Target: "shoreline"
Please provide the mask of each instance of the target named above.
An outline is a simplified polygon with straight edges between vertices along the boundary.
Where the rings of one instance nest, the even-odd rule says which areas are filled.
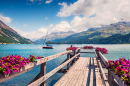
[[[130,44],[92,44],[95,45],[130,45]],[[3,45],[8,44],[23,44],[21,43],[1,43],[0,41],[0,45],[3,44]],[[41,43],[29,43],[32,44],[43,44]],[[52,44],[50,45],[54,45],[56,44]],[[72,45],[74,45],[73,43]],[[25,44],[26,44],[26,43],[25,42]]]

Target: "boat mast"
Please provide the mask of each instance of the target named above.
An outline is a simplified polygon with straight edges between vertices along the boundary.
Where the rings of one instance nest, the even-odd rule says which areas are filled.
[[[44,44],[45,45],[48,32],[48,31],[47,29],[47,33],[45,37]]]

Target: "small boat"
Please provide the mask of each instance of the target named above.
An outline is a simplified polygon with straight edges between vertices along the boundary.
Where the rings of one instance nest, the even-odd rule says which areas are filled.
[[[47,33],[45,37],[44,44],[45,45],[41,48],[46,49],[54,49],[51,45],[47,45],[46,42],[47,34],[48,34],[48,30],[47,29]]]
[[[53,49],[53,47],[45,46],[44,48],[44,46],[41,48],[46,49]]]
[[[42,48],[45,49],[53,49],[53,47],[49,45],[45,45],[47,46],[43,46]]]

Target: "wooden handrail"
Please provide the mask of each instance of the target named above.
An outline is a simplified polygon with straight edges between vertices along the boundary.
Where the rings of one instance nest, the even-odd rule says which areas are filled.
[[[119,75],[117,75],[113,72],[108,69],[108,81],[109,85],[111,86],[115,86],[113,85],[114,83],[112,82],[116,82],[113,80],[117,80],[116,81],[119,86],[128,86],[123,82],[125,81],[122,81],[120,77],[117,76]],[[108,61],[104,55],[100,52],[96,52],[98,53],[98,58],[99,56],[100,60],[98,60],[99,68],[102,68],[100,70],[102,74],[101,75],[105,77],[103,78],[105,83],[106,80],[106,77],[105,76],[101,65],[103,61],[103,65],[105,65],[105,67],[108,66],[108,62],[107,64]],[[108,84],[104,85],[107,86]],[[101,59],[102,62],[100,62]]]
[[[88,53],[95,54],[95,52],[80,52],[83,53]]]
[[[101,60],[103,63],[104,66],[105,64],[105,68],[108,64],[107,63],[108,61],[104,55],[100,52],[99,51],[99,56]]]
[[[26,70],[24,70],[20,72],[14,73],[8,76],[4,77],[4,75],[1,75],[0,78],[0,83],[1,83],[12,78],[22,74],[29,71],[33,69],[33,68],[33,67]]]
[[[103,82],[105,86],[109,86],[108,81],[108,79],[107,79],[105,74],[101,65],[100,60],[97,60],[99,66],[99,70],[100,70],[103,81]]]
[[[28,86],[35,86],[39,85],[41,86],[45,86],[45,81],[51,76],[62,68],[66,65],[67,65],[67,69],[69,69],[70,65],[70,62],[74,62],[73,63],[77,60],[75,59],[78,59],[80,55],[80,53],[94,53],[94,52],[81,52],[80,49],[85,49],[82,47],[80,47],[74,52],[71,50],[63,52],[57,54],[42,58],[43,57],[42,55],[41,59],[39,59],[33,62],[31,62],[25,66],[25,67],[21,69],[21,72],[15,73],[13,73],[7,76],[5,76],[1,74],[0,75],[0,83],[12,78],[19,75],[29,71],[33,69],[35,67],[33,66],[41,65],[40,70],[41,70],[39,74],[30,82]],[[104,55],[100,52],[95,52],[95,54],[96,56],[99,67],[103,81],[105,85],[106,86],[110,86],[108,85],[112,86],[115,78],[115,80],[116,80],[119,86],[128,86],[123,82],[125,81],[123,81],[116,75],[112,71],[108,70],[108,79],[107,79],[102,67],[104,64],[105,68],[108,64],[107,63],[108,61]],[[65,61],[59,66],[48,73],[46,75],[46,62],[61,56],[66,54],[67,54],[68,54],[67,56],[67,60]],[[70,55],[71,53],[76,53],[74,54]]]
[[[71,58],[67,61],[62,64],[56,68],[54,69],[50,72],[40,78],[32,83],[27,86],[35,86],[39,85],[46,80],[51,76],[58,71],[63,67],[66,65],[75,58],[79,55],[79,53],[77,54]]]
[[[33,62],[31,62],[21,69],[21,72],[13,73],[7,76],[5,76],[2,74],[0,74],[0,83],[12,78],[24,73],[29,71],[29,70],[33,69],[33,67],[41,64],[56,58],[61,56],[65,54],[71,53],[74,51],[70,50],[68,51],[67,51],[60,53],[50,56],[43,58],[37,60]],[[42,57],[43,57],[43,56],[42,55]]]
[[[122,79],[117,76],[119,75],[117,75],[113,72],[108,69],[108,73],[110,77],[108,77],[108,81],[110,82],[110,86],[113,84],[114,79],[119,83],[116,83],[120,86],[128,86],[123,82],[125,81],[120,80]]]

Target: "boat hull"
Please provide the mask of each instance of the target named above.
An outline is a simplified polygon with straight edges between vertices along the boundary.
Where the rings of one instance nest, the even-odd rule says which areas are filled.
[[[44,49],[53,49],[53,47],[45,46],[46,47],[41,47]]]

